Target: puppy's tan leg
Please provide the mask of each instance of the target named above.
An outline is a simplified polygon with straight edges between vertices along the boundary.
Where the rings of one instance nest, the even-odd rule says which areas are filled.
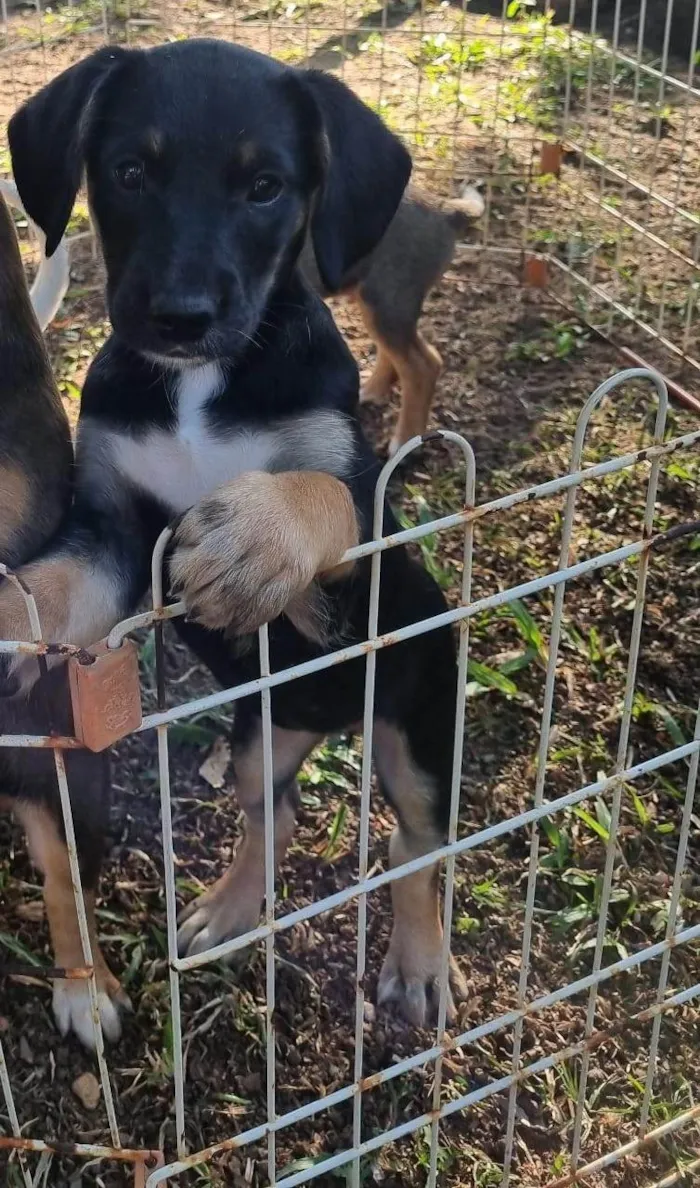
[[[120,589],[118,577],[85,558],[57,556],[30,563],[19,570],[18,574],[34,596],[38,610],[43,639],[52,643],[66,643],[84,646],[94,643],[108,633],[124,612],[123,593]],[[18,589],[11,582],[3,581],[0,585],[0,638],[10,640],[27,640],[32,637],[25,603]],[[7,674],[17,679],[26,692],[37,679],[38,667],[33,657],[18,656],[0,666],[0,672],[6,663]],[[60,662],[59,658],[49,656],[49,665]]]
[[[360,399],[361,403],[370,402],[384,402],[388,397],[390,392],[398,377],[395,367],[390,356],[381,344],[376,344],[377,355],[374,369],[371,375],[362,386],[360,392]]]
[[[367,294],[353,293],[368,332],[377,347],[377,368],[365,387],[365,394],[371,385],[372,397],[365,398],[386,399],[392,383],[398,378],[401,394],[400,411],[396,429],[391,440],[389,450],[390,455],[413,436],[420,435],[426,432],[436,385],[443,365],[439,352],[423,338],[408,313],[391,321],[392,312],[386,305],[386,297],[376,303],[376,307],[367,300]]]
[[[426,433],[437,382],[442,369],[442,360],[437,350],[416,330],[414,339],[400,347],[395,344],[392,349],[392,357],[398,375],[401,392],[401,402],[399,416],[389,449],[391,456],[412,437]]]
[[[358,307],[369,336],[375,345],[377,353],[375,367],[373,373],[361,388],[360,397],[361,402],[384,402],[388,397],[392,387],[396,383],[398,376],[392,357],[380,328],[378,319],[370,304],[360,293],[359,290],[354,290],[350,295]]]
[[[44,876],[43,892],[55,963],[61,969],[72,969],[84,966],[84,961],[72,884],[67,850],[54,818],[45,805],[29,802],[16,802],[13,807],[26,832],[31,859]],[[121,1033],[118,1005],[128,1006],[128,999],[121,989],[118,980],[109,970],[98,941],[95,914],[95,893],[86,889],[84,896],[98,995],[98,1003],[103,1033],[109,1040],[116,1041]],[[78,979],[59,979],[54,982],[53,1010],[62,1035],[72,1029],[87,1047],[95,1046],[87,981]]]
[[[229,869],[210,889],[181,912],[177,946],[182,956],[202,952],[233,937],[242,935],[258,926],[265,892],[264,802],[262,732],[258,721],[252,737],[234,753],[237,798],[244,814],[244,834]],[[273,775],[275,786],[274,842],[276,870],[282,861],[292,838],[296,813],[296,789],[294,781],[301,763],[320,740],[320,736],[301,731],[291,731],[273,726]]]
[[[380,974],[378,991],[379,1003],[394,1002],[411,1022],[419,1026],[426,1022],[430,1010],[438,1001],[443,934],[437,866],[432,866],[402,878],[391,884],[394,921],[389,949]],[[374,748],[378,771],[400,821],[390,840],[390,863],[393,868],[440,847],[444,840],[436,825],[435,790],[428,776],[420,771],[411,758],[405,736],[393,725],[377,720],[374,731]],[[466,993],[466,982],[453,960],[450,967],[447,1007],[448,1020],[455,1016],[454,998],[463,998]]]

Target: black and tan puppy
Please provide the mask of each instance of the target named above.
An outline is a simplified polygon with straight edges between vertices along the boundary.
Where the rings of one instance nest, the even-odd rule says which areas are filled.
[[[0,561],[12,569],[31,559],[48,542],[68,508],[72,489],[73,452],[68,423],[59,397],[29,295],[13,224],[4,199],[0,196]],[[84,965],[79,934],[53,759],[50,751],[2,747],[0,751],[0,806],[11,809],[26,829],[31,857],[44,876],[44,898],[56,965],[67,969]],[[109,783],[104,757],[68,752],[66,760],[91,925],[93,952],[100,989],[100,1006],[105,1033],[115,1038],[120,1029],[113,1001],[120,993],[102,958],[94,929],[94,896],[105,830]],[[0,733],[21,734],[73,733],[65,671],[58,669],[25,696],[0,698]],[[54,1012],[63,1033],[72,1027],[87,1045],[93,1042],[89,999],[85,981],[63,979],[54,983]],[[29,624],[25,614],[20,636],[29,638]],[[40,605],[46,592],[39,582],[35,588]],[[10,583],[0,578],[0,596]],[[60,596],[60,589],[51,588],[50,597]]]
[[[362,641],[367,633],[369,565],[340,565],[345,550],[370,534],[378,464],[358,424],[358,370],[325,305],[304,280],[297,263],[308,232],[324,287],[333,292],[376,249],[400,206],[412,166],[407,152],[376,115],[334,77],[290,67],[222,41],[182,41],[148,50],[103,49],[57,78],[13,116],[9,131],[14,174],[23,202],[47,236],[48,253],[59,243],[85,169],[91,208],[105,259],[112,334],[85,380],[78,435],[76,496],[57,543],[27,569],[49,638],[88,645],[135,607],[147,588],[152,547],[164,525],[179,520],[169,572],[191,613],[177,628],[224,686],[258,675],[258,652],[240,640],[268,620],[273,671],[320,656],[332,640]],[[394,864],[427,854],[443,841],[448,817],[454,729],[456,674],[453,634],[445,627],[378,652],[374,751],[379,778],[399,817],[390,852]],[[233,741],[237,796],[246,814],[246,837],[228,873],[184,913],[179,938],[182,953],[198,953],[257,925],[264,888],[262,745],[259,697],[237,702]],[[365,663],[359,659],[274,688],[272,695],[277,859],[281,862],[292,835],[296,810],[295,778],[302,761],[325,734],[356,727],[362,719]],[[437,870],[433,864],[393,884],[394,929],[378,992],[419,1023],[425,1019],[442,963]],[[399,547],[384,555],[379,630],[384,633],[445,611],[443,595],[421,566]],[[26,629],[16,594],[0,590],[0,637],[18,638]],[[465,982],[454,968],[451,987],[461,993]],[[384,528],[397,529],[387,507]]]
[[[377,353],[374,371],[361,390],[361,401],[385,401],[395,383],[399,384],[401,400],[399,416],[389,447],[390,456],[409,439],[426,431],[442,360],[435,346],[428,342],[418,329],[424,303],[430,291],[439,281],[452,260],[458,239],[467,233],[484,209],[483,198],[473,187],[467,186],[459,199],[445,200],[409,188],[385,234],[372,253],[343,278],[338,289],[330,293],[323,285],[314,259],[312,239],[307,240],[301,258],[303,271],[323,296],[343,296],[351,298],[358,306],[368,333],[375,344]]]

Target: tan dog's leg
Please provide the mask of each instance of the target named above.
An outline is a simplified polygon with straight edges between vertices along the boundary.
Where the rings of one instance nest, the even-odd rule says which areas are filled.
[[[424,339],[415,325],[385,326],[383,317],[369,305],[366,299],[355,293],[354,298],[359,308],[368,332],[377,347],[377,367],[364,389],[366,395],[361,399],[386,399],[394,379],[398,378],[401,395],[401,403],[397,425],[389,446],[390,457],[410,438],[426,433],[436,385],[442,369],[442,360],[437,350]]]
[[[394,347],[392,356],[399,378],[401,393],[401,403],[397,425],[389,446],[389,452],[391,456],[407,441],[426,432],[437,382],[442,369],[442,360],[437,350],[416,330],[414,339],[401,348]]]
[[[45,805],[20,801],[13,804],[13,809],[26,831],[30,856],[44,876],[44,899],[56,966],[64,969],[77,968],[85,965],[81,943],[67,851],[56,822]],[[130,1002],[107,965],[98,941],[95,916],[95,892],[85,891],[84,896],[98,995],[98,1002],[103,1033],[109,1040],[116,1041],[122,1033],[118,1006],[128,1006]],[[95,1047],[87,981],[77,979],[61,979],[54,982],[53,1009],[59,1028],[64,1035],[72,1028],[87,1047]]]
[[[253,737],[233,755],[236,779],[236,795],[245,816],[244,834],[229,869],[211,888],[181,912],[178,942],[179,953],[186,955],[202,952],[233,937],[242,935],[258,926],[265,892],[264,805],[262,732],[258,721]],[[297,770],[321,737],[302,731],[289,731],[273,725],[273,776],[275,784],[275,815],[274,819],[275,865],[276,871],[283,859],[292,838],[296,813],[296,789],[294,783]]]
[[[395,1002],[410,1021],[419,1026],[426,1022],[430,1006],[434,1007],[438,999],[443,935],[437,866],[432,866],[391,883],[394,920],[389,949],[380,974],[378,993],[380,1003]],[[390,865],[395,867],[440,847],[444,840],[435,826],[434,791],[426,775],[419,771],[411,759],[405,737],[395,726],[377,719],[374,731],[374,748],[378,771],[400,819],[390,841]],[[452,1021],[455,1014],[454,999],[464,998],[467,984],[452,960],[447,1001],[447,1018]]]
[[[21,567],[18,573],[35,598],[44,640],[53,643],[66,643],[84,646],[94,643],[108,633],[125,611],[123,593],[113,571],[101,568],[82,557],[56,556],[43,559]],[[0,583],[0,639],[29,640],[31,633],[25,602],[17,588],[8,581]],[[37,679],[39,670],[35,658],[19,655],[0,664],[0,679],[4,668],[27,692]],[[48,657],[49,667],[61,662],[60,657]]]
[[[392,387],[396,383],[398,376],[391,358],[384,347],[380,343],[376,344],[377,355],[374,369],[371,375],[362,386],[360,392],[360,399],[361,403],[370,402],[384,402],[388,397]]]

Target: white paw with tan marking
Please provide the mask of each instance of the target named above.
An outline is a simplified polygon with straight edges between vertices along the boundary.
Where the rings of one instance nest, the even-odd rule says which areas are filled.
[[[88,982],[81,980],[61,980],[54,983],[53,996],[53,1012],[59,1032],[64,1038],[71,1030],[87,1049],[95,1050],[95,1031]],[[97,999],[100,1023],[104,1038],[110,1042],[115,1043],[120,1039],[122,1030],[121,1011],[131,1009],[131,1004],[127,995],[121,989],[114,998],[105,990],[98,990]]]

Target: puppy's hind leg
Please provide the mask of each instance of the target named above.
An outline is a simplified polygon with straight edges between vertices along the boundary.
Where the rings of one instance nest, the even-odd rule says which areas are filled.
[[[236,721],[232,742],[236,795],[245,817],[244,834],[229,868],[213,886],[184,909],[180,916],[178,947],[182,956],[202,952],[229,939],[253,930],[259,923],[265,889],[264,785],[262,731],[260,719],[241,714],[241,721]],[[302,731],[292,731],[272,726],[273,774],[275,789],[274,836],[276,870],[282,861],[292,838],[297,808],[296,774],[305,758],[320,740],[320,736]]]
[[[447,715],[439,723],[436,717],[420,726],[418,738],[412,728],[376,719],[374,731],[374,752],[380,782],[398,817],[398,823],[390,842],[390,864],[392,868],[427,854],[443,846],[449,798],[449,764],[452,754],[453,724]],[[380,1003],[394,1002],[413,1025],[422,1026],[435,1014],[439,997],[443,934],[437,865],[432,865],[392,882],[393,927],[388,951],[379,977],[378,996]],[[450,960],[446,1018],[451,1022],[455,1016],[455,1001],[466,997],[466,983],[455,962]],[[437,731],[426,747],[426,738],[434,725]]]
[[[364,387],[361,400],[385,400],[394,382],[398,379],[401,395],[399,418],[389,447],[390,457],[413,436],[419,436],[426,432],[437,382],[442,369],[441,355],[418,331],[417,324],[425,294],[417,291],[399,296],[392,302],[392,295],[373,278],[372,283],[365,284],[354,296],[370,336],[377,346],[377,367]]]
[[[426,432],[434,397],[436,385],[442,370],[442,358],[437,350],[416,329],[410,339],[392,347],[392,356],[399,379],[401,394],[401,402],[398,420],[389,448],[390,457],[407,441]]]
[[[381,316],[374,310],[371,296],[355,289],[351,295],[357,305],[368,333],[376,347],[376,362],[372,374],[362,386],[360,393],[360,403],[373,402],[382,403],[386,401],[392,388],[398,379],[397,371],[380,329]]]
[[[387,399],[391,389],[397,381],[398,375],[390,356],[381,343],[376,343],[377,352],[375,366],[372,373],[362,386],[360,392],[360,403],[376,402],[381,403]]]

